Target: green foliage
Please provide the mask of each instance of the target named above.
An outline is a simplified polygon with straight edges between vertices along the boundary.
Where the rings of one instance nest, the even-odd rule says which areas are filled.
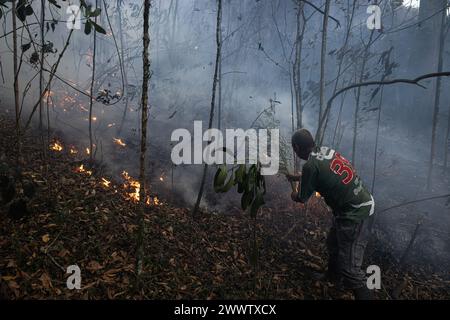
[[[85,26],[84,31],[86,35],[90,34],[94,27],[95,31],[103,34],[106,34],[106,30],[99,25],[93,20],[90,18],[93,18],[98,17],[101,13],[101,9],[96,7],[93,11],[91,5],[87,5],[85,1],[81,0],[81,4],[83,9],[84,9],[84,14],[87,19],[85,23]]]
[[[260,207],[265,204],[264,200],[264,196],[266,192],[266,186],[264,177],[261,173],[261,166],[259,163],[251,165],[248,168],[245,164],[241,164],[231,169],[231,173],[227,171],[227,167],[224,165],[219,166],[214,178],[214,190],[218,193],[227,193],[233,186],[237,186],[238,193],[242,194],[241,199],[241,207],[244,211],[248,209],[251,217],[255,218]]]

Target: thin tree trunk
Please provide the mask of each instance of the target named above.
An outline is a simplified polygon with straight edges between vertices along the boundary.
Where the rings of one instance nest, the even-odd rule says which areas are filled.
[[[13,58],[14,80],[14,90],[16,125],[16,131],[18,147],[18,150],[20,150],[20,113],[19,92],[19,83],[18,79],[19,77],[18,70],[19,70],[17,58],[18,57],[17,38],[17,29],[16,6],[16,0],[12,0],[12,13],[13,35]]]
[[[356,103],[354,115],[353,141],[352,144],[352,165],[356,165],[355,161],[356,159],[356,147],[357,141],[358,125],[359,111],[360,107],[361,87],[358,87],[357,92],[356,99]],[[367,62],[369,55],[369,49],[372,43],[372,40],[374,33],[372,29],[368,43],[365,47],[364,55],[359,78],[359,83],[362,83],[364,79],[364,75]]]
[[[436,146],[436,134],[438,123],[439,107],[440,99],[441,83],[441,79],[439,76],[436,80],[433,115],[432,124],[431,148],[430,153],[428,173],[427,180],[427,187],[428,191],[431,187],[433,166],[435,156]],[[444,42],[445,38],[445,31],[444,33],[445,25],[445,21],[447,13],[447,10],[442,10],[442,15],[441,22],[439,39],[438,56],[438,61],[437,72],[441,72],[443,65],[443,52],[445,44]]]
[[[348,21],[346,33],[343,46],[342,45],[341,52],[341,58],[339,62],[337,75],[333,92],[334,95],[337,91],[338,86],[341,75],[342,66],[344,61],[345,54],[347,50],[349,38],[350,38],[350,34],[355,11],[356,5],[357,0],[353,0],[352,9],[347,21]],[[335,141],[336,129],[339,124],[341,117],[341,113],[339,113],[339,114],[335,129],[333,136],[333,145]],[[325,135],[326,130],[329,120],[330,117],[327,117],[326,120],[323,130],[323,134]],[[340,112],[342,109],[342,103],[341,105]],[[347,9],[350,10],[350,8]]]
[[[450,105],[448,111],[448,117],[447,115],[448,120],[446,134],[444,142],[444,167],[443,169],[444,173],[447,169],[448,165],[448,151],[450,147]]]
[[[137,253],[137,263],[136,265],[137,275],[140,276],[143,268],[144,244],[144,210],[146,201],[145,178],[145,162],[147,147],[147,134],[148,110],[149,96],[148,98],[149,83],[151,76],[150,68],[151,64],[149,56],[150,35],[149,30],[150,20],[150,12],[151,0],[144,0],[144,19],[143,42],[143,81],[142,88],[141,111],[141,136],[140,159],[140,171],[139,176],[140,188],[139,192],[138,217]]]
[[[322,111],[324,107],[325,99],[325,68],[326,58],[327,36],[328,20],[330,5],[330,0],[326,0],[323,20],[322,33],[322,38],[321,59],[320,82],[319,112],[318,121],[319,125],[321,118],[323,112]]]
[[[218,77],[218,121],[217,119],[218,124],[218,128],[219,130],[221,129],[222,115],[222,57],[221,54],[219,58]],[[219,42],[222,43],[222,32],[220,29],[219,36]]]
[[[220,38],[221,26],[222,4],[222,0],[217,0],[217,14],[216,37],[216,44],[217,48],[216,55],[215,68],[213,82],[212,94],[210,111],[209,124],[208,128],[211,129],[213,121],[215,105],[216,91],[218,79],[218,73],[219,65],[221,54],[221,43]],[[208,166],[205,162],[203,170],[202,178],[198,195],[194,208],[192,212],[192,215],[194,218],[197,214],[203,194],[207,173]]]
[[[122,94],[124,95],[125,103],[124,109],[120,125],[118,131],[117,135],[120,136],[123,128],[124,122],[126,121],[126,117],[128,109],[129,98],[128,97],[128,81],[126,68],[125,63],[125,53],[124,55],[125,50],[124,49],[125,43],[123,35],[122,22],[122,12],[121,5],[122,0],[117,0],[118,19],[119,19],[118,23],[120,36],[121,48],[121,58],[123,65],[124,92]]]
[[[94,27],[94,38],[93,49],[92,70],[92,75],[90,87],[90,93],[89,114],[89,158],[92,163],[94,153],[93,146],[92,126],[93,108],[93,101],[94,89],[95,79],[96,57],[96,47],[97,33],[95,29]],[[97,9],[98,7],[98,0],[96,0],[95,5]],[[97,23],[97,15],[95,18],[95,23]]]
[[[297,129],[300,129],[302,126],[302,101],[301,86],[300,71],[302,55],[302,46],[304,35],[306,21],[302,17],[304,6],[304,2],[299,2],[298,5],[296,17],[297,25],[296,33],[295,50],[295,57],[292,76],[293,78],[293,84],[295,96],[296,113],[297,121]],[[303,19],[303,24],[301,23]]]
[[[44,83],[43,69],[44,67],[44,57],[45,35],[44,31],[45,17],[45,1],[41,0],[41,24],[40,28],[41,36],[41,47],[40,64],[39,85],[39,89],[41,93],[43,91]],[[43,124],[43,100],[41,97],[39,104],[39,129],[41,137],[41,140],[44,156],[46,152],[46,149],[44,141]]]
[[[375,149],[374,153],[373,174],[373,179],[372,181],[371,192],[373,196],[374,192],[374,191],[376,179],[377,159],[377,155],[379,139],[379,132],[381,121],[382,104],[384,87],[381,87],[380,98],[379,106],[378,108],[378,112],[377,127],[376,132]]]

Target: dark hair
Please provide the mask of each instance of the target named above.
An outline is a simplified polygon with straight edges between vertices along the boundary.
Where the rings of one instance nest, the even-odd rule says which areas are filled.
[[[292,137],[291,141],[293,146],[298,146],[300,149],[305,150],[311,149],[315,147],[315,144],[314,139],[311,134],[307,129],[302,128],[302,129],[297,130],[292,136]]]

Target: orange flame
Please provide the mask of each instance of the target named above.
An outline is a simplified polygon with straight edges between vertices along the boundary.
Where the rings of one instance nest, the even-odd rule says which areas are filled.
[[[85,169],[83,164],[81,165],[79,165],[81,166],[77,168],[76,171],[80,173],[85,173],[89,176],[93,175],[92,174],[92,171],[91,170],[87,170]]]
[[[103,177],[101,182],[104,187],[109,188],[111,184],[111,181],[108,180],[104,178]]]
[[[75,147],[70,147],[70,154],[73,154],[71,155],[76,154],[78,153],[78,152]]]
[[[129,176],[128,172],[124,171],[122,173],[123,178],[126,180],[124,184],[124,188],[127,189],[134,189],[134,191],[132,192],[128,192],[127,195],[127,200],[131,200],[135,202],[137,202],[141,199],[139,194],[140,190],[140,185],[139,181],[135,180]]]
[[[50,145],[50,148],[51,150],[59,152],[63,150],[63,146],[62,145],[59,141],[56,141]]]
[[[123,147],[127,146],[126,145],[126,143],[124,143],[122,139],[118,138],[113,138],[114,143]]]

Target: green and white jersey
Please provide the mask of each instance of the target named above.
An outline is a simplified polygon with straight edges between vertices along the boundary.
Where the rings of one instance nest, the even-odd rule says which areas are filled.
[[[299,201],[305,203],[315,191],[319,193],[337,216],[357,221],[361,220],[374,213],[374,200],[371,194],[365,187],[350,162],[333,149],[326,147],[316,147],[310,155],[308,160],[304,165],[302,171],[301,187],[298,195]]]

